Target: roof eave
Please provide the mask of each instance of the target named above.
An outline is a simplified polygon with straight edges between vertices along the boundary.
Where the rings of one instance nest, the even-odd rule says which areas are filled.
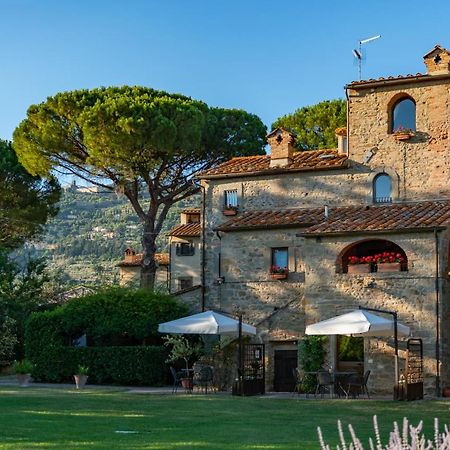
[[[436,81],[446,79],[450,79],[450,74],[442,74],[438,75],[424,75],[408,77],[390,79],[369,81],[363,82],[356,82],[356,84],[349,84],[345,85],[345,89],[349,90],[352,89],[352,90],[365,89],[369,87],[373,87],[389,85],[394,85],[403,84],[411,82],[419,82]]]
[[[315,225],[310,223],[308,224],[300,224],[288,224],[266,225],[268,224],[262,225],[247,226],[231,227],[222,227],[220,226],[213,229],[213,231],[232,232],[248,231],[257,230],[270,230],[274,229],[295,228],[306,228]]]
[[[428,227],[420,227],[395,229],[381,230],[350,230],[346,231],[326,232],[315,232],[297,233],[295,237],[328,237],[341,236],[356,235],[387,234],[417,233],[420,232],[431,232],[435,230],[440,231],[444,230],[448,227],[444,226],[432,226]]]
[[[286,168],[268,169],[260,171],[248,172],[237,172],[225,174],[198,175],[196,178],[201,179],[221,179],[241,177],[250,177],[270,175],[287,174],[297,172],[311,172],[332,170],[336,170],[345,169],[349,168],[349,160],[345,159],[343,163],[339,165],[333,166],[316,167],[298,168],[294,168],[290,169]]]

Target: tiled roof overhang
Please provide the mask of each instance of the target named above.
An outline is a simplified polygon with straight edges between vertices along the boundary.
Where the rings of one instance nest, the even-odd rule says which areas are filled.
[[[412,232],[422,232],[437,229],[444,229],[450,221],[450,200],[433,201],[376,205],[365,205],[342,207],[328,207],[328,217],[325,217],[325,208],[296,209],[269,211],[249,211],[235,217],[215,229],[219,231],[243,231],[257,229],[289,228],[296,227],[304,229],[297,236],[306,237],[328,235],[366,234]]]
[[[179,237],[199,237],[201,233],[201,228],[200,223],[187,223],[189,224],[185,224],[179,225],[175,227],[168,233],[167,234],[168,236]]]

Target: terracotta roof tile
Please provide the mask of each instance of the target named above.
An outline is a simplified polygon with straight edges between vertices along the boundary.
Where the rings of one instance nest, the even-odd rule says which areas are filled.
[[[371,79],[365,80],[353,81],[345,87],[352,89],[353,88],[364,87],[365,85],[380,84],[380,83],[385,84],[393,83],[394,85],[400,81],[409,80],[417,80],[421,81],[430,80],[434,80],[439,79],[436,77],[441,77],[448,78],[448,74],[434,75],[425,74],[419,73],[414,74],[400,75],[396,76],[380,77],[377,79]]]
[[[122,261],[117,265],[120,267],[136,267],[142,265],[143,253],[139,253],[135,255],[133,255],[132,261]],[[168,266],[169,264],[169,253],[156,253],[155,256],[155,260],[158,265],[163,266]]]
[[[330,169],[346,167],[348,157],[338,153],[336,149],[322,149],[318,150],[303,151],[294,153],[294,159],[292,163],[285,167],[270,168],[270,155],[263,155],[240,157],[236,157],[202,173],[197,177],[201,178],[218,177],[225,175],[244,175],[252,173],[267,173],[283,171],[294,171]]]
[[[220,225],[217,229],[223,231],[238,231],[242,230],[296,227],[303,228],[300,235],[331,234],[340,234],[350,232],[374,232],[429,229],[435,227],[446,226],[450,221],[450,201],[435,201],[412,203],[355,206],[343,207],[329,207],[327,219],[324,214],[324,208],[298,209],[271,211],[248,211]]]
[[[187,223],[189,224],[185,224],[179,225],[175,227],[168,233],[167,234],[168,236],[181,237],[196,237],[200,236],[201,230],[201,228],[200,223]]]
[[[185,214],[200,214],[200,208],[185,208],[187,209],[183,209],[181,212]]]

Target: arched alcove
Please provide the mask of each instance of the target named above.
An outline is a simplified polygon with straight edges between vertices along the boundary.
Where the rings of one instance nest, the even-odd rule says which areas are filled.
[[[347,273],[349,264],[352,261],[360,261],[363,259],[374,260],[370,263],[370,272],[377,272],[379,264],[387,262],[400,262],[400,271],[408,271],[408,262],[406,253],[400,246],[391,241],[383,239],[365,239],[349,245],[342,250],[338,256],[336,263],[336,271],[339,273]]]

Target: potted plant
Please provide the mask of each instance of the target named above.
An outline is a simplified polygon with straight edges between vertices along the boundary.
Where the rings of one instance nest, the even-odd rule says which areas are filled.
[[[272,279],[278,280],[287,279],[288,275],[288,269],[287,267],[283,267],[272,265],[270,271],[270,272]]]
[[[400,126],[393,131],[393,135],[396,140],[403,141],[409,140],[410,138],[414,136],[414,132],[412,129],[403,127],[404,126]]]
[[[392,252],[384,252],[379,254],[373,255],[377,265],[377,272],[397,272],[401,271],[402,265],[405,261],[404,257],[400,253]]]
[[[31,378],[31,372],[33,371],[34,365],[29,360],[23,359],[24,360],[14,362],[13,369],[15,373],[20,386],[21,387],[27,387]]]
[[[374,261],[372,256],[364,256],[360,257],[356,256],[350,256],[348,259],[348,267],[347,272],[352,274],[356,274],[371,273]]]
[[[224,209],[223,210],[223,215],[228,216],[234,216],[236,215],[238,210],[238,206],[229,205],[225,205]]]
[[[77,373],[74,376],[75,381],[76,385],[76,389],[82,389],[85,385],[87,381],[88,377],[89,368],[87,366],[79,365],[77,369]]]
[[[181,369],[186,375],[181,379],[181,383],[184,389],[190,391],[193,389],[193,381],[189,367],[189,360],[195,355],[200,355],[202,350],[200,343],[193,343],[183,336],[177,335],[173,336],[166,336],[164,339],[164,346],[172,346],[168,358],[166,362],[175,362],[181,359],[184,360],[185,365],[185,369]]]

